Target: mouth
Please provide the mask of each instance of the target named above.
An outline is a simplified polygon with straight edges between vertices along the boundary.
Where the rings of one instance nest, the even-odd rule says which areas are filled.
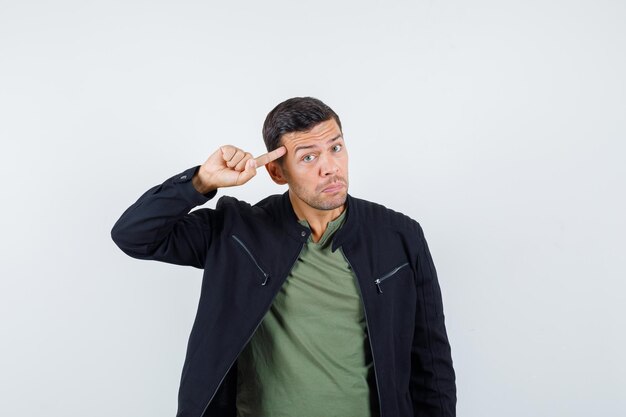
[[[345,187],[344,184],[340,182],[336,182],[336,183],[329,184],[329,185],[325,187],[322,191],[324,193],[334,193],[339,191]]]

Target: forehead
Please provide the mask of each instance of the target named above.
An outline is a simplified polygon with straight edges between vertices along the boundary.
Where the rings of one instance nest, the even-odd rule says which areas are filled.
[[[304,132],[292,132],[282,135],[281,140],[282,144],[286,146],[289,149],[293,149],[295,146],[305,144],[315,144],[318,142],[323,142],[341,135],[341,130],[333,117],[332,119],[316,124],[311,130]]]

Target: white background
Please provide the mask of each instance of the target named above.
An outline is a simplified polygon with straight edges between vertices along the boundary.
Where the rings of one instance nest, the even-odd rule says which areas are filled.
[[[0,261],[0,413],[7,416],[173,416],[186,344],[200,293],[201,270],[127,258],[113,243],[108,233],[116,220],[145,190],[202,161],[221,144],[231,143],[258,154],[264,151],[260,130],[267,111],[289,96],[312,95],[328,103],[341,116],[350,157],[350,193],[407,213],[423,225],[439,275],[458,382],[458,416],[471,417],[626,416],[625,263],[626,3],[622,1],[262,1],[1,1],[0,6],[0,122],[2,186]],[[220,191],[252,202],[286,189],[274,185],[264,171],[242,188]]]

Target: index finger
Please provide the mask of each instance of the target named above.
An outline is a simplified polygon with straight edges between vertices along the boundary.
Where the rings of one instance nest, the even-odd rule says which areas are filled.
[[[279,158],[286,154],[287,150],[284,146],[282,146],[272,151],[262,155],[255,158],[256,163],[257,161],[257,166],[267,165],[266,164]]]

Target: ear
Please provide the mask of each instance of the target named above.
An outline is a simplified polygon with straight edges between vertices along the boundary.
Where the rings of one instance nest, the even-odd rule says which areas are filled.
[[[272,179],[276,184],[283,185],[288,183],[284,175],[283,171],[280,165],[275,161],[271,161],[265,165],[266,170]]]

